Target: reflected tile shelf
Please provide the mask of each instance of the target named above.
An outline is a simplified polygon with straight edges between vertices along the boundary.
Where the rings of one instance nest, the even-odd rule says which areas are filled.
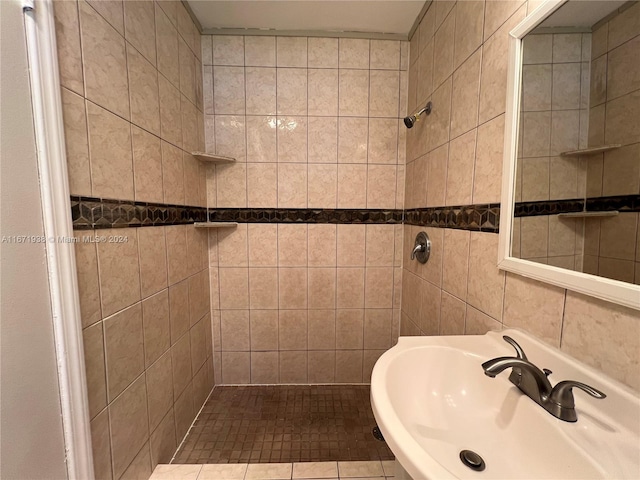
[[[193,227],[200,228],[236,228],[239,224],[235,222],[195,222]]]
[[[586,156],[597,155],[597,154],[616,149],[622,146],[619,144],[610,144],[608,145],[603,145],[599,146],[589,147],[582,149],[564,152],[559,155],[569,157]]]
[[[211,163],[219,164],[230,163],[235,163],[237,159],[220,155],[205,153],[205,152],[196,151],[191,154],[197,159],[204,162]]]
[[[604,217],[608,217],[617,216],[619,213],[619,211],[581,211],[583,212],[578,212],[562,213],[558,214],[558,217],[571,218],[583,218]]]

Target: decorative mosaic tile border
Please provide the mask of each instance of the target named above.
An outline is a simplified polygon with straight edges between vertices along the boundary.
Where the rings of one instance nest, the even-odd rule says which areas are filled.
[[[456,206],[436,207],[412,209],[405,211],[405,223],[415,225],[428,227],[461,229],[494,233],[498,233],[499,226],[500,204],[487,204]]]
[[[566,200],[559,200],[528,202],[516,202],[514,217],[539,216],[578,212],[585,210],[585,199],[570,199]],[[620,195],[622,196],[592,197],[586,199],[586,210],[595,212],[616,210],[622,212],[640,212],[640,195]]]
[[[341,224],[401,224],[403,219],[403,210],[361,209],[267,209],[245,208],[230,208],[228,209],[209,209],[209,221],[214,222],[265,223],[318,223]]]
[[[153,226],[187,224],[198,222],[205,222],[207,218],[207,209],[202,207],[194,207],[122,200],[105,199],[90,197],[71,196],[71,208],[73,227],[76,230]]]

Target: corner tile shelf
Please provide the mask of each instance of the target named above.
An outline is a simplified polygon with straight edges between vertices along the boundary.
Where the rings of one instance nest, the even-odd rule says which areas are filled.
[[[197,159],[204,162],[211,163],[221,164],[226,163],[235,163],[236,159],[234,158],[202,152],[197,151],[191,153]]]
[[[611,217],[619,215],[619,211],[581,211],[583,212],[578,212],[562,213],[558,214],[558,217],[571,218],[583,218],[606,217]]]
[[[235,222],[195,222],[193,227],[200,228],[236,228],[239,224]]]
[[[586,156],[597,155],[597,154],[616,149],[622,146],[619,144],[611,144],[607,145],[604,145],[592,147],[588,147],[583,149],[576,150],[564,152],[560,154],[561,156],[570,157]]]

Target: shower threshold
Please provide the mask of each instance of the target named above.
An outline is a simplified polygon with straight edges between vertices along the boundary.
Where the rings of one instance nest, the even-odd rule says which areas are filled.
[[[275,385],[271,386],[216,386],[172,461],[176,464],[260,463],[393,460],[394,456],[385,443],[374,438],[371,430],[377,425],[370,406],[370,387],[366,385]]]

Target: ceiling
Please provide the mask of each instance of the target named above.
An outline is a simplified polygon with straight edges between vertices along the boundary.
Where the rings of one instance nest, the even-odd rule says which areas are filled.
[[[580,28],[589,28],[615,10],[619,8],[626,3],[626,0],[599,0],[597,1],[570,1],[566,3],[540,24],[540,27],[551,28],[565,27]]]
[[[188,4],[199,21],[204,31],[221,28],[232,29],[263,29],[293,32],[358,32],[368,34],[380,33],[393,34],[406,38],[422,8],[425,0],[301,0],[292,1],[288,0],[188,0]]]

